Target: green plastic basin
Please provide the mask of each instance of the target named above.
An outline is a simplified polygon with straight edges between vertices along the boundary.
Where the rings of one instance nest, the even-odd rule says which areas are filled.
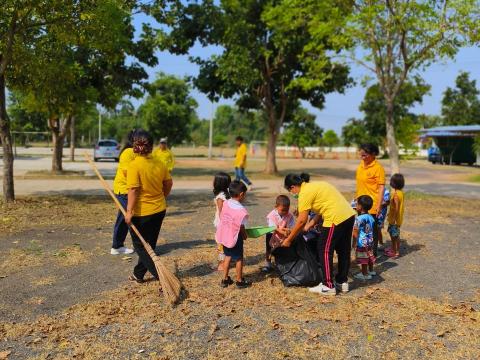
[[[253,227],[247,228],[245,229],[249,238],[257,238],[261,236],[271,232],[275,230],[277,228],[274,226],[256,226],[258,227]]]

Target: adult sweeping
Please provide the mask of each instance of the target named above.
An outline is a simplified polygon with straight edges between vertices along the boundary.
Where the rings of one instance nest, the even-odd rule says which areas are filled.
[[[324,280],[317,286],[308,290],[324,295],[336,295],[336,287],[343,292],[348,292],[348,284],[347,280],[350,263],[351,239],[355,216],[355,212],[341,193],[330,183],[323,181],[306,183],[300,175],[290,174],[285,177],[284,187],[298,199],[298,215],[296,224],[290,232],[286,231],[287,236],[281,246],[289,247],[298,234],[323,220],[316,238],[309,241],[316,241],[316,246],[318,258],[323,274]],[[335,278],[335,287],[333,273],[333,253],[335,249],[338,259],[338,272]],[[316,214],[314,222],[308,222],[310,210]],[[307,221],[309,225],[306,227]]]
[[[359,150],[361,161],[356,172],[356,193],[355,198],[364,195],[370,196],[373,200],[373,205],[369,212],[376,220],[377,217],[381,212],[383,198],[385,187],[385,171],[383,167],[376,159],[379,153],[378,146],[370,143],[361,145]],[[378,242],[378,223],[375,221],[373,232],[373,251],[375,256],[377,256]]]
[[[134,160],[135,156],[132,146],[133,146],[133,136],[136,130],[133,130],[128,133],[125,144],[120,152],[119,163],[114,180],[113,187],[114,194],[126,210],[128,197],[127,180],[127,173],[128,165]],[[124,246],[125,240],[128,233],[128,226],[125,222],[122,212],[118,211],[117,217],[114,225],[113,238],[111,251],[111,255],[129,254],[133,253],[133,250]]]
[[[153,139],[149,133],[143,130],[137,130],[134,136],[133,145],[133,150],[137,157],[130,164],[127,171],[128,203],[127,208],[127,213],[125,220],[127,224],[134,224],[147,242],[155,249],[162,223],[165,216],[167,207],[166,198],[170,193],[173,183],[169,172],[163,162],[158,159],[152,157]],[[133,273],[128,279],[142,283],[147,270],[158,280],[158,275],[154,263],[146,251],[137,235],[131,230],[132,241],[139,258]]]

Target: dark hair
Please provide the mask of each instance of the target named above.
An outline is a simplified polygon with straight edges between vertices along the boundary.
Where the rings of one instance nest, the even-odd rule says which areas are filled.
[[[229,199],[230,197],[229,190],[229,186],[231,183],[231,179],[230,175],[224,172],[220,172],[216,174],[215,175],[213,183],[213,192],[215,196],[221,193],[222,192],[224,193],[226,198]]]
[[[301,173],[300,176],[301,180],[302,178],[305,183],[309,183],[310,181],[310,175],[307,173]]]
[[[125,137],[124,144],[120,152],[120,156],[123,152],[123,151],[129,148],[132,148],[133,146],[134,134],[135,136],[136,129],[132,129],[134,130],[129,131],[127,135]]]
[[[134,153],[136,153],[142,155],[146,155],[152,152],[153,148],[153,138],[150,133],[145,130],[141,129],[139,129],[134,133],[133,138],[133,147]]]
[[[238,197],[241,193],[243,193],[247,192],[247,188],[244,183],[238,180],[235,180],[230,183],[228,190],[231,197],[234,198]]]
[[[357,198],[357,203],[361,206],[363,211],[367,212],[372,208],[373,204],[373,199],[368,195],[362,195]]]
[[[289,189],[293,186],[299,186],[306,181],[299,175],[290,173],[290,174],[287,175],[284,180],[284,186],[286,190],[291,190]]]
[[[360,145],[359,149],[365,151],[367,154],[377,156],[379,155],[379,149],[377,145],[370,143],[366,143]]]
[[[279,206],[289,207],[290,205],[290,200],[288,196],[284,195],[278,195],[276,199],[276,204],[277,208]]]
[[[238,141],[242,141],[243,143],[244,139],[242,136],[237,136],[235,140]]]
[[[395,189],[401,190],[404,188],[405,184],[405,180],[403,175],[399,173],[396,173],[391,176],[390,182],[390,186]]]

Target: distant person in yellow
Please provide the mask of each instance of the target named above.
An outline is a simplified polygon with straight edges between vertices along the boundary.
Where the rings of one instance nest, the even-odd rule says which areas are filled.
[[[127,136],[126,142],[121,151],[119,159],[119,164],[114,181],[114,192],[117,198],[124,208],[125,210],[127,207],[127,197],[128,193],[127,184],[127,169],[129,164],[135,159],[135,155],[133,151],[133,139],[135,130],[131,130]],[[125,240],[128,233],[128,226],[125,222],[123,214],[119,211],[118,212],[113,233],[113,239],[111,251],[111,255],[129,254],[133,253],[133,250],[124,246]]]
[[[245,170],[247,162],[247,146],[244,142],[243,136],[236,136],[236,143],[237,149],[235,155],[234,168],[235,166],[235,176],[236,180],[242,181],[248,187],[248,191],[252,189],[252,184],[245,174]]]
[[[153,151],[153,157],[154,157],[160,160],[164,163],[170,173],[173,169],[175,164],[174,156],[172,152],[168,147],[167,138],[161,138],[159,147]]]

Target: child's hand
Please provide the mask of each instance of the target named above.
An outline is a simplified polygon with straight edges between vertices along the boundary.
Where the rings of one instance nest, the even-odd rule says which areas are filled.
[[[288,236],[290,233],[290,229],[283,227],[278,227],[276,230],[278,233],[284,236]]]

